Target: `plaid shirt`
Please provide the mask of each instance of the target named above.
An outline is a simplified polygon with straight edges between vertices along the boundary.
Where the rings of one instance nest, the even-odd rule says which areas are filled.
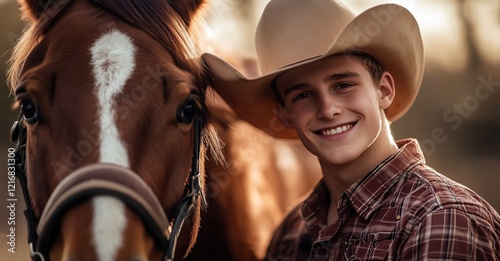
[[[266,260],[441,260],[486,260],[491,261],[500,260],[500,216],[485,200],[466,187],[451,180],[425,165],[424,157],[416,140],[398,141],[399,151],[380,164],[364,178],[351,186],[339,200],[338,209],[339,222],[330,226],[326,225],[329,197],[329,193],[323,181],[318,184],[309,197],[290,212],[276,231],[267,252]]]

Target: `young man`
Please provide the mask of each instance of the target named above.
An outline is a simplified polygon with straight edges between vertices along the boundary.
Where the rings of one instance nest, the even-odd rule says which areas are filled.
[[[247,79],[232,67],[217,57],[207,54],[203,56],[213,76],[212,86],[240,116],[258,127],[279,138],[293,138],[298,136],[306,148],[318,157],[323,174],[323,178],[308,197],[291,211],[276,230],[266,256],[266,260],[500,260],[500,216],[489,204],[474,192],[438,173],[426,165],[417,141],[412,138],[395,142],[390,130],[390,123],[402,116],[411,106],[420,88],[424,63],[422,42],[418,26],[413,16],[403,7],[392,4],[376,6],[355,17],[346,7],[333,0],[271,0],[264,11],[257,30],[256,40],[258,57],[263,76],[256,79]]]

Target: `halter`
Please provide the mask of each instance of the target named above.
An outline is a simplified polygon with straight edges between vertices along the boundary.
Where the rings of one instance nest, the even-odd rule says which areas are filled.
[[[199,160],[203,119],[197,115],[194,119],[194,139],[190,178],[186,190],[186,194],[179,204],[173,222],[168,219],[155,195],[143,180],[131,170],[111,164],[92,164],[81,168],[68,175],[56,188],[50,197],[39,220],[35,216],[28,191],[25,167],[27,134],[22,113],[14,123],[10,133],[11,142],[17,142],[15,152],[16,168],[15,175],[21,186],[26,206],[24,213],[27,221],[28,231],[28,241],[30,249],[30,256],[33,261],[46,261],[50,259],[48,254],[54,235],[54,229],[58,228],[59,220],[67,210],[77,203],[96,195],[104,195],[113,196],[121,200],[141,218],[145,225],[147,230],[164,251],[163,260],[170,261],[174,259],[176,246],[180,231],[186,219],[192,212],[201,192],[201,180],[199,168]]]

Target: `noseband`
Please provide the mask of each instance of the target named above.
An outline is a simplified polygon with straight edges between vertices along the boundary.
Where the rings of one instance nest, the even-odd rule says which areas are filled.
[[[194,136],[192,162],[189,183],[186,188],[186,194],[179,204],[173,221],[169,220],[155,195],[143,180],[135,173],[128,169],[114,165],[97,163],[82,167],[69,175],[58,185],[50,197],[40,219],[36,218],[32,207],[28,190],[25,168],[25,155],[27,137],[22,115],[13,125],[10,134],[12,142],[18,141],[15,151],[16,167],[16,174],[22,189],[26,205],[24,212],[28,227],[28,241],[32,260],[43,261],[49,260],[49,251],[62,217],[71,207],[94,196],[101,195],[113,196],[121,200],[140,217],[149,232],[163,251],[163,259],[169,261],[174,259],[176,245],[180,231],[186,218],[191,214],[201,193],[201,179],[199,169],[199,162],[201,139],[201,133],[203,122],[200,116],[194,117]]]

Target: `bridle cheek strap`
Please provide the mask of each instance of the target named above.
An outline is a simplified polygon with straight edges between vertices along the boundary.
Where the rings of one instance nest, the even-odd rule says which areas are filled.
[[[165,260],[168,261],[174,260],[177,241],[184,222],[188,216],[192,214],[199,197],[201,196],[204,201],[202,186],[201,185],[201,178],[199,161],[201,146],[201,133],[204,122],[201,117],[197,116],[194,119],[194,133],[192,161],[190,177],[188,188],[190,184],[190,189],[186,194],[186,195],[181,201],[177,209],[172,229],[172,238],[169,242],[166,252]]]
[[[44,261],[43,256],[35,250],[38,237],[36,232],[37,220],[31,202],[28,187],[25,167],[26,157],[26,143],[27,139],[26,128],[24,124],[24,118],[21,112],[17,121],[14,122],[10,131],[10,138],[11,142],[16,142],[15,155],[15,175],[18,180],[21,187],[26,208],[25,207],[24,213],[27,223],[28,228],[27,229],[28,234],[27,239],[29,246],[31,259]]]

